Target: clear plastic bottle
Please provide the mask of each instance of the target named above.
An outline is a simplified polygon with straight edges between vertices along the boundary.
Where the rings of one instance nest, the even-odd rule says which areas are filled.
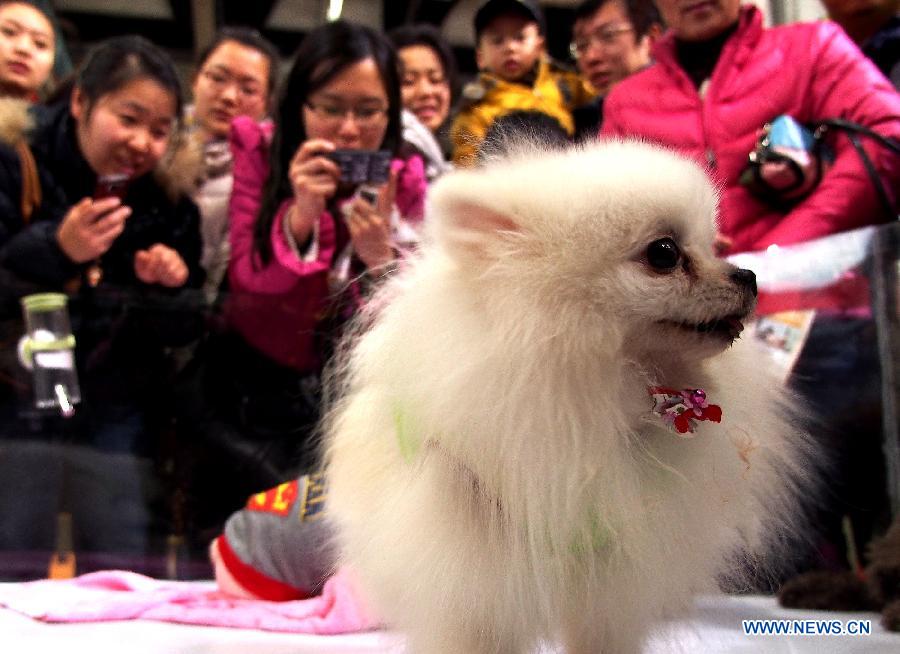
[[[41,293],[24,297],[21,301],[27,333],[20,343],[20,356],[24,365],[32,371],[35,406],[39,408],[58,408],[62,415],[69,417],[74,413],[74,405],[81,401],[80,391],[74,357],[75,339],[71,331],[66,295],[58,293]]]

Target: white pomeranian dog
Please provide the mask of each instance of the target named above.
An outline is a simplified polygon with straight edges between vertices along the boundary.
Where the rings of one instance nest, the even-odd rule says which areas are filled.
[[[781,409],[787,399],[763,358],[747,341],[734,342],[755,305],[755,276],[714,257],[716,195],[700,168],[677,155],[640,143],[610,143],[563,151],[520,153],[482,167],[447,174],[431,189],[428,231],[419,255],[385,287],[363,330],[353,338],[340,372],[340,394],[325,427],[330,509],[343,561],[355,570],[367,598],[390,626],[407,632],[413,653],[526,653],[542,642],[560,642],[570,654],[635,653],[655,623],[689,609],[695,593],[713,591],[721,576],[751,568],[746,557],[794,530],[796,499],[807,483],[807,443]]]

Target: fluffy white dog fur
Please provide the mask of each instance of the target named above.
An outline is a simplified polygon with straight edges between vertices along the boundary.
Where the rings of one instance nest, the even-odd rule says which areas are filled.
[[[695,592],[714,590],[721,574],[749,568],[744,556],[791,529],[805,462],[804,441],[780,410],[784,397],[758,352],[729,334],[755,307],[754,293],[729,264],[712,256],[716,196],[700,168],[668,152],[635,143],[616,143],[566,151],[511,155],[508,160],[446,175],[431,189],[429,234],[419,256],[387,286],[367,329],[355,338],[343,369],[342,394],[326,426],[330,510],[344,561],[355,569],[370,600],[391,626],[406,631],[417,654],[528,652],[541,640],[562,642],[570,653],[634,653],[656,621],[687,609]],[[693,439],[679,437],[652,414],[648,385],[701,388],[724,410],[722,423],[699,422]]]

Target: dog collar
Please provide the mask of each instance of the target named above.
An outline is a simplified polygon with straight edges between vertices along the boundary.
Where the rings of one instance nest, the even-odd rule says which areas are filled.
[[[702,389],[697,388],[680,390],[661,386],[652,386],[647,388],[654,403],[652,413],[659,417],[671,429],[683,438],[692,438],[695,430],[696,421],[703,420],[721,423],[722,411],[718,405],[708,403],[706,392]]]

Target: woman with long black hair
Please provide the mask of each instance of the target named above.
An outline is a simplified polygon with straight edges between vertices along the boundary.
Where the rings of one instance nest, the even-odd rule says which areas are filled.
[[[353,315],[363,298],[366,284],[388,271],[404,248],[414,241],[424,207],[425,179],[422,158],[401,158],[400,83],[395,51],[382,36],[366,27],[340,21],[312,30],[299,48],[273,115],[275,133],[246,116],[232,122],[233,186],[230,208],[229,296],[225,304],[226,332],[214,335],[203,355],[203,403],[207,413],[195,416],[210,444],[201,459],[211,481],[201,486],[219,489],[201,506],[216,502],[225,509],[219,519],[240,507],[249,493],[261,491],[319,465],[314,432],[319,417],[321,374],[341,325]],[[385,163],[384,177],[362,186],[346,182],[337,159],[356,156]],[[220,481],[228,477],[227,491]]]

